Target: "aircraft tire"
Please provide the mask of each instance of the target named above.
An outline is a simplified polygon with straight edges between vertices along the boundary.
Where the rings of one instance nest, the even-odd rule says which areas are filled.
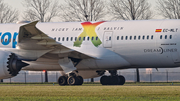
[[[67,85],[67,78],[64,76],[60,76],[58,79],[58,84],[62,86],[63,85]]]
[[[117,76],[111,76],[110,79],[110,83],[109,81],[110,85],[118,85],[120,81],[120,78]]]
[[[109,81],[110,81],[108,76],[102,76],[100,80],[100,83],[103,85],[108,85]]]
[[[120,75],[121,76],[118,76],[120,80],[119,85],[124,85],[126,80],[125,81],[125,77]]]
[[[78,79],[77,85],[82,85],[84,81],[82,77],[83,76],[77,76],[77,81]]]
[[[69,76],[67,82],[69,85],[75,85],[79,82],[78,81],[77,77],[73,76]]]

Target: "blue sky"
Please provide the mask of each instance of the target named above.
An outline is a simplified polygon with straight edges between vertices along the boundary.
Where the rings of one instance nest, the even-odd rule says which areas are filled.
[[[20,11],[20,14],[22,14],[22,12],[23,12],[25,8],[23,7],[22,2],[25,0],[4,0],[4,2],[8,4],[12,7],[15,8]],[[153,9],[156,5],[157,0],[149,0],[149,3],[151,3],[153,7],[152,7]],[[157,15],[155,15],[154,19],[160,19],[163,18]],[[65,1],[63,0],[59,0],[60,3],[63,3]]]

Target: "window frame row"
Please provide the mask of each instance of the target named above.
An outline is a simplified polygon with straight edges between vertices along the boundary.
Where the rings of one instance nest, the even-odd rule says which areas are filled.
[[[142,35],[144,36],[138,35],[140,36],[117,36],[117,40],[142,40],[140,39],[144,40],[147,39],[147,40],[151,39],[152,41],[154,38],[154,36],[152,35],[146,35],[148,36]]]
[[[85,40],[90,41],[90,40],[93,41],[95,40],[96,41],[100,38],[96,37],[90,37],[92,38],[88,37],[57,37],[59,38],[55,37],[54,36],[54,40],[57,41],[78,41],[76,40],[81,41],[87,41]]]

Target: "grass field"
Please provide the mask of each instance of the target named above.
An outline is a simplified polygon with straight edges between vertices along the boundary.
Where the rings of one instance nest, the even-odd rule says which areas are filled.
[[[51,84],[0,84],[0,101],[179,101],[180,99],[180,88],[179,83],[174,83],[173,85],[170,83],[166,85],[166,83],[154,83],[150,85],[150,83],[139,83],[137,84],[131,83],[127,84],[124,85],[126,86],[102,86],[99,84],[85,84],[82,86],[58,86],[56,83],[55,85]]]

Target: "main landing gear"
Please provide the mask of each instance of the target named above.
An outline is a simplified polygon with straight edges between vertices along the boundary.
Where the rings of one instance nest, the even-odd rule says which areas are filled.
[[[60,76],[58,80],[58,84],[61,85],[82,85],[83,83],[83,78],[80,76],[76,76],[76,74],[74,73],[70,73],[69,76]]]
[[[100,80],[100,81],[102,85],[124,85],[125,81],[125,80],[124,76],[120,76],[122,75],[118,76],[117,73],[117,71],[115,70],[111,70],[108,72],[112,75],[110,76],[102,76]]]

